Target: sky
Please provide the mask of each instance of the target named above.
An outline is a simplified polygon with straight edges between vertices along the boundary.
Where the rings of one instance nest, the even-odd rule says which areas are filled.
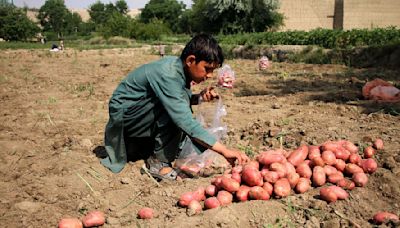
[[[67,8],[80,9],[87,9],[90,5],[94,3],[99,0],[65,0],[64,1]],[[30,8],[40,8],[45,2],[45,0],[13,0],[14,4],[19,7],[23,7],[26,6]],[[127,3],[130,9],[133,9],[144,8],[145,4],[146,4],[150,1],[148,0],[125,0]],[[187,6],[186,8],[190,7],[192,3],[192,0],[179,0],[177,1],[182,1]],[[100,0],[100,1],[104,3],[108,3],[110,2],[115,3],[116,0]]]

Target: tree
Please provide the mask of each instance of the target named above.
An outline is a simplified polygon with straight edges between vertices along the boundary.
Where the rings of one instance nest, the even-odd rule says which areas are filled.
[[[36,36],[36,34],[41,30],[38,26],[27,17],[26,12],[9,4],[0,4],[0,24],[3,26],[0,26],[0,37],[6,40],[18,41],[27,40],[31,38]]]
[[[115,6],[118,12],[124,15],[126,15],[128,12],[128,6],[125,0],[118,0],[117,2],[116,0]]]
[[[115,4],[115,6],[113,3],[103,4],[102,2],[98,1],[90,6],[88,10],[91,19],[90,19],[96,26],[97,30],[104,29],[104,27],[112,17],[114,21],[115,19],[115,13],[125,17],[128,11],[128,6],[125,0],[118,0]]]
[[[68,16],[69,12],[65,5],[63,0],[46,0],[45,4],[39,9],[39,13],[37,17],[39,19],[40,23],[43,27],[44,32],[45,31],[52,31],[57,33],[60,38],[64,29],[66,22],[67,24],[66,19]]]
[[[88,10],[90,16],[90,20],[94,22],[95,24],[100,25],[104,24],[107,21],[108,17],[106,14],[105,9],[105,5],[99,1],[97,1],[97,2],[91,5],[90,6]]]
[[[144,23],[148,23],[154,20],[159,20],[163,21],[166,25],[172,29],[172,31],[178,31],[178,27],[179,19],[182,15],[183,11],[186,7],[183,3],[176,0],[150,0],[145,6],[140,15],[140,21]]]

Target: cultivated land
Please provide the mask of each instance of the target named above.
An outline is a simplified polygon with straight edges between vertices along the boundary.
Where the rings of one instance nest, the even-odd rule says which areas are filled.
[[[93,150],[103,147],[104,128],[108,118],[108,101],[113,91],[124,76],[133,69],[143,64],[159,58],[148,49],[121,49],[77,51],[68,49],[63,52],[51,53],[47,50],[5,50],[0,52],[0,168],[0,223],[5,227],[54,227],[62,217],[81,217],[88,211],[99,209],[107,215],[106,227],[286,227],[373,227],[369,220],[378,211],[390,211],[398,215],[400,211],[400,106],[393,104],[387,105],[365,100],[361,97],[361,89],[365,82],[378,77],[399,84],[399,72],[381,69],[356,69],[338,65],[316,65],[276,63],[266,72],[257,71],[257,62],[250,60],[226,60],[236,73],[237,80],[234,89],[219,89],[227,111],[224,121],[229,129],[225,143],[254,155],[264,148],[278,148],[281,144],[288,150],[296,148],[299,144],[318,145],[328,140],[347,139],[363,147],[378,137],[383,138],[385,149],[377,153],[378,170],[372,174],[366,187],[354,189],[347,200],[343,200],[330,204],[318,199],[319,187],[300,195],[293,193],[287,198],[237,203],[218,209],[205,211],[200,215],[189,217],[184,209],[175,205],[181,194],[209,184],[212,178],[185,179],[180,182],[161,182],[159,187],[147,176],[141,174],[139,170],[144,161],[130,162],[120,174],[113,174],[101,165]],[[136,219],[136,213],[143,206],[152,207],[159,214],[158,218],[147,221]],[[281,137],[271,136],[270,132],[281,132]],[[199,91],[202,85],[196,85],[193,89]],[[207,84],[215,84],[217,80],[211,80]],[[389,223],[381,227],[395,226]]]

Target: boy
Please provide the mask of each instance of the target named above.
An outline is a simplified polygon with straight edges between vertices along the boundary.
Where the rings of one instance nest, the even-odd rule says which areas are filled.
[[[194,37],[185,47],[180,58],[170,56],[142,66],[130,73],[120,84],[114,92],[109,103],[109,120],[105,132],[105,146],[108,156],[100,162],[114,172],[120,172],[128,160],[145,159],[146,167],[154,177],[172,179],[176,179],[176,172],[171,167],[171,162],[175,160],[187,136],[191,139],[196,150],[201,151],[211,149],[222,155],[229,160],[237,160],[239,164],[245,163],[250,159],[244,154],[237,150],[228,149],[205,130],[192,116],[191,104],[197,104],[200,98],[205,101],[210,101],[219,97],[212,88],[206,88],[199,94],[192,94],[190,88],[191,82],[199,83],[211,77],[214,70],[222,65],[224,59],[221,48],[215,39],[208,35],[202,34]]]

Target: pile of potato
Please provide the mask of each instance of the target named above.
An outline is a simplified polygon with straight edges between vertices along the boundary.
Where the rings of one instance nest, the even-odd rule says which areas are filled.
[[[200,213],[203,209],[201,202],[204,201],[204,209],[211,209],[237,202],[251,200],[268,200],[273,197],[278,198],[289,196],[293,191],[300,194],[307,192],[312,186],[321,187],[319,197],[329,203],[345,199],[349,196],[348,191],[356,187],[364,187],[368,181],[368,175],[376,171],[377,163],[373,158],[376,151],[385,149],[381,139],[377,139],[372,145],[365,148],[361,157],[358,147],[348,140],[328,141],[319,146],[311,146],[303,145],[290,153],[283,149],[269,150],[261,153],[252,161],[242,166],[235,166],[223,175],[215,177],[207,187],[201,187],[192,192],[187,192],[181,195],[178,204],[182,207],[186,207],[190,214]]]

